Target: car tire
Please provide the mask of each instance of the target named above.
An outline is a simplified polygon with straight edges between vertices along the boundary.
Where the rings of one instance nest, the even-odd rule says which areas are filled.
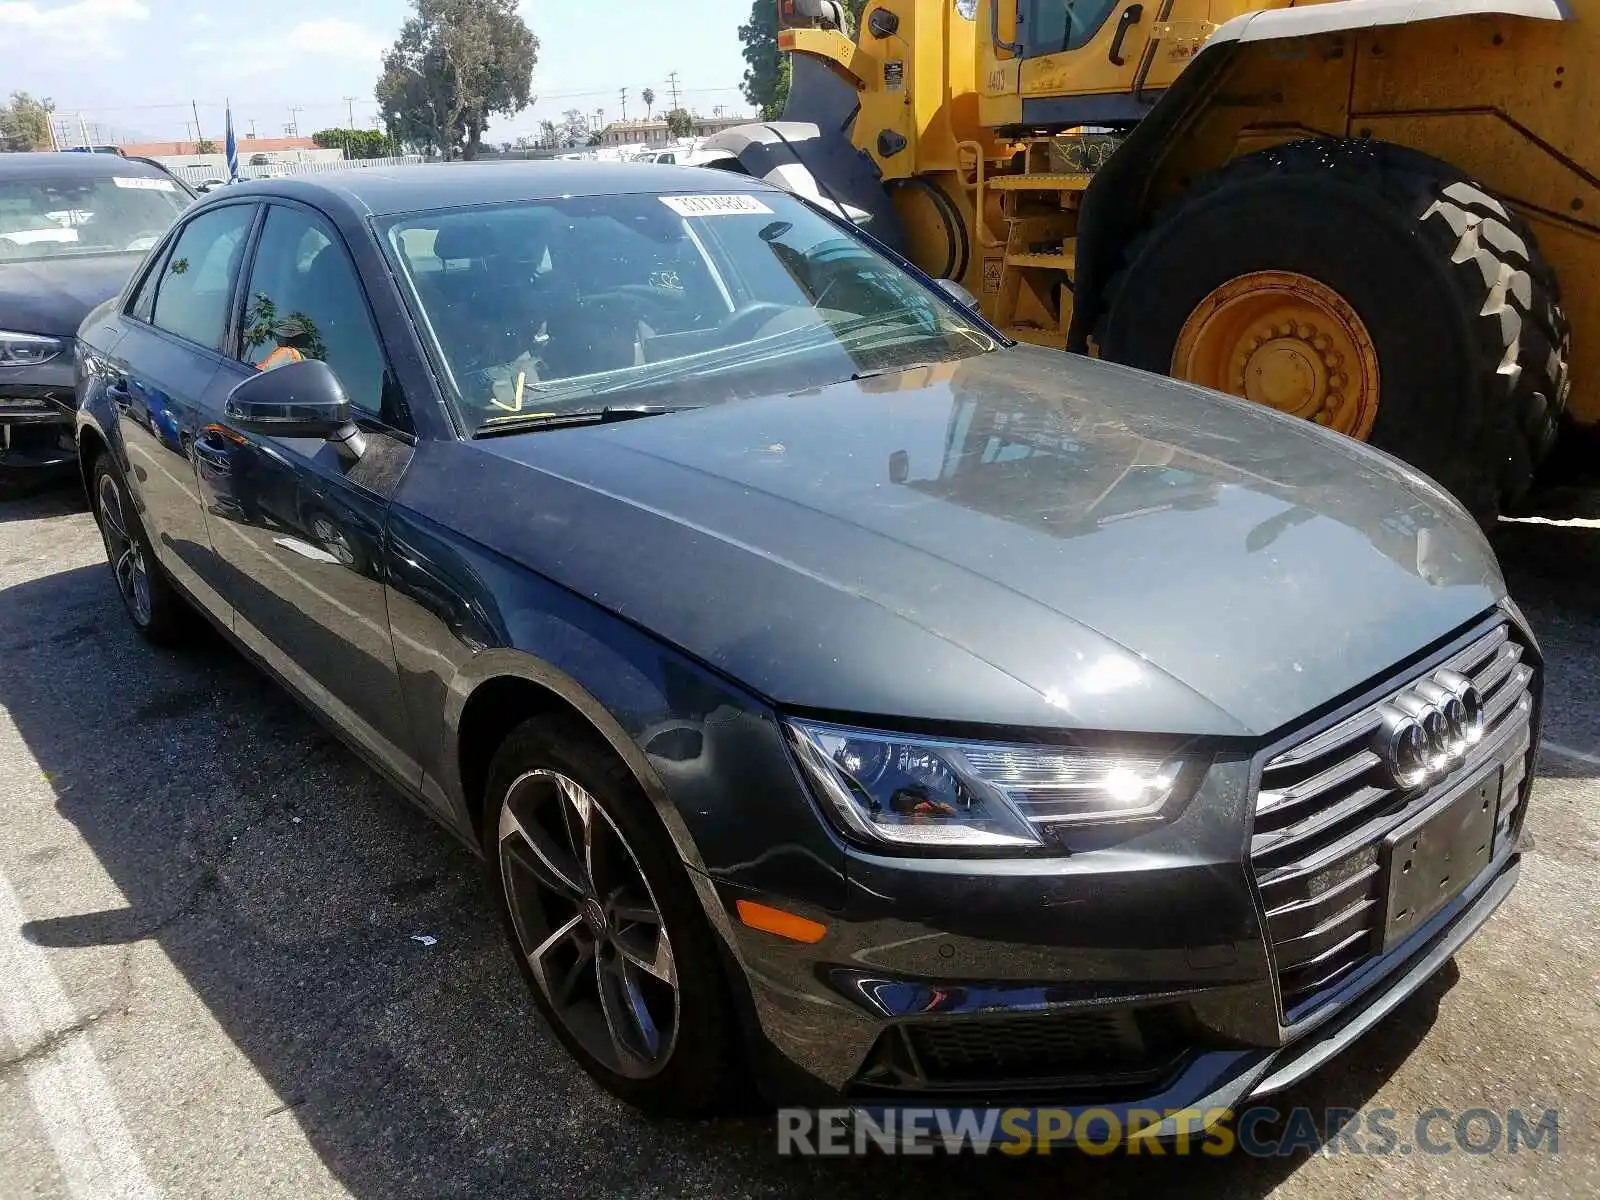
[[[107,454],[97,457],[93,469],[91,499],[116,586],[125,610],[139,634],[156,645],[172,645],[182,641],[193,624],[193,612],[167,578],[154,553],[124,479]]]
[[[746,1096],[735,1018],[715,939],[681,861],[632,774],[587,725],[575,718],[545,716],[526,721],[509,735],[489,765],[483,832],[486,882],[537,1006],[564,1046],[592,1078],[613,1095],[655,1116],[701,1117],[738,1106]],[[586,862],[572,850],[581,836],[590,852]],[[641,918],[653,909],[658,923]]]
[[[1097,335],[1104,358],[1170,374],[1186,320],[1229,282],[1259,272],[1286,272],[1310,278],[1336,292],[1370,332],[1381,377],[1377,412],[1367,440],[1438,479],[1486,526],[1524,500],[1553,441],[1568,394],[1569,328],[1554,275],[1526,222],[1454,167],[1416,151],[1371,141],[1318,139],[1287,144],[1244,157],[1201,180],[1126,251],[1122,270],[1110,283]]]

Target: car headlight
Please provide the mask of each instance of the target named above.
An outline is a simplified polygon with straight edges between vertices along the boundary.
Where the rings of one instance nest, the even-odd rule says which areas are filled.
[[[38,335],[0,330],[0,367],[38,365],[54,358],[65,348],[62,339]]]
[[[931,739],[788,719],[785,723],[797,757],[814,788],[847,832],[876,842],[927,848],[1023,848],[1045,844],[1047,830],[1055,826],[1130,822],[1161,817],[1178,786],[1185,761],[1154,753],[1126,753],[1089,748]]]

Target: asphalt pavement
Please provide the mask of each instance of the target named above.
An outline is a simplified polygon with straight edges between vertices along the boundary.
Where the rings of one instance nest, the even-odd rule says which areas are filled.
[[[92,520],[70,491],[0,505],[0,1196],[410,1197],[915,1196],[1283,1196],[1595,1197],[1600,1187],[1600,670],[1600,523],[1503,525],[1496,544],[1549,659],[1546,737],[1529,822],[1535,842],[1514,895],[1450,966],[1344,1056],[1276,1101],[1281,1106],[1391,1108],[1403,1130],[1428,1109],[1558,1112],[1559,1141],[1538,1149],[1380,1155],[1301,1150],[1285,1157],[1091,1158],[780,1159],[770,1117],[687,1123],[649,1121],[599,1093],[566,1057],[534,1011],[483,897],[475,860],[387,787],[214,636],[183,652],[156,651],[138,640],[122,615]]]

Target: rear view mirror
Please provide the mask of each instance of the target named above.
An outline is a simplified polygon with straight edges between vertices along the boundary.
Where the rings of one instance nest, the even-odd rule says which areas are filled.
[[[965,309],[976,312],[980,307],[980,301],[960,283],[949,279],[940,278],[934,281],[940,290],[949,298]]]
[[[225,411],[228,420],[242,431],[277,437],[330,437],[350,423],[354,412],[335,373],[324,361],[305,359],[262,371],[236,385],[226,398]]]

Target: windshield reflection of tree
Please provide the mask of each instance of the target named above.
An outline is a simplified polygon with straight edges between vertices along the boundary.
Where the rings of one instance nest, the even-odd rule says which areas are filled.
[[[958,378],[943,460],[936,477],[911,479],[909,455],[903,451],[890,456],[890,480],[965,507],[1065,538],[1087,535],[1119,520],[1159,511],[1200,510],[1217,504],[1225,488],[1237,486],[1282,500],[1288,507],[1252,526],[1244,544],[1248,552],[1263,553],[1291,529],[1322,516],[1356,529],[1403,569],[1437,584],[1478,581],[1482,570],[1475,559],[1462,558],[1457,537],[1441,530],[1435,506],[1388,487],[1363,487],[1342,456],[1306,454],[1301,446],[1290,448],[1293,483],[1265,473],[1273,464],[1251,454],[1253,471],[1227,459],[1252,453],[1233,429],[1226,433],[1208,428],[1202,418],[1167,417],[1174,439],[1171,443],[1134,430],[1133,425],[1149,426],[1152,413],[1139,413],[1133,422],[1109,413],[1102,403],[1067,400],[1011,405],[999,389],[965,397]]]

